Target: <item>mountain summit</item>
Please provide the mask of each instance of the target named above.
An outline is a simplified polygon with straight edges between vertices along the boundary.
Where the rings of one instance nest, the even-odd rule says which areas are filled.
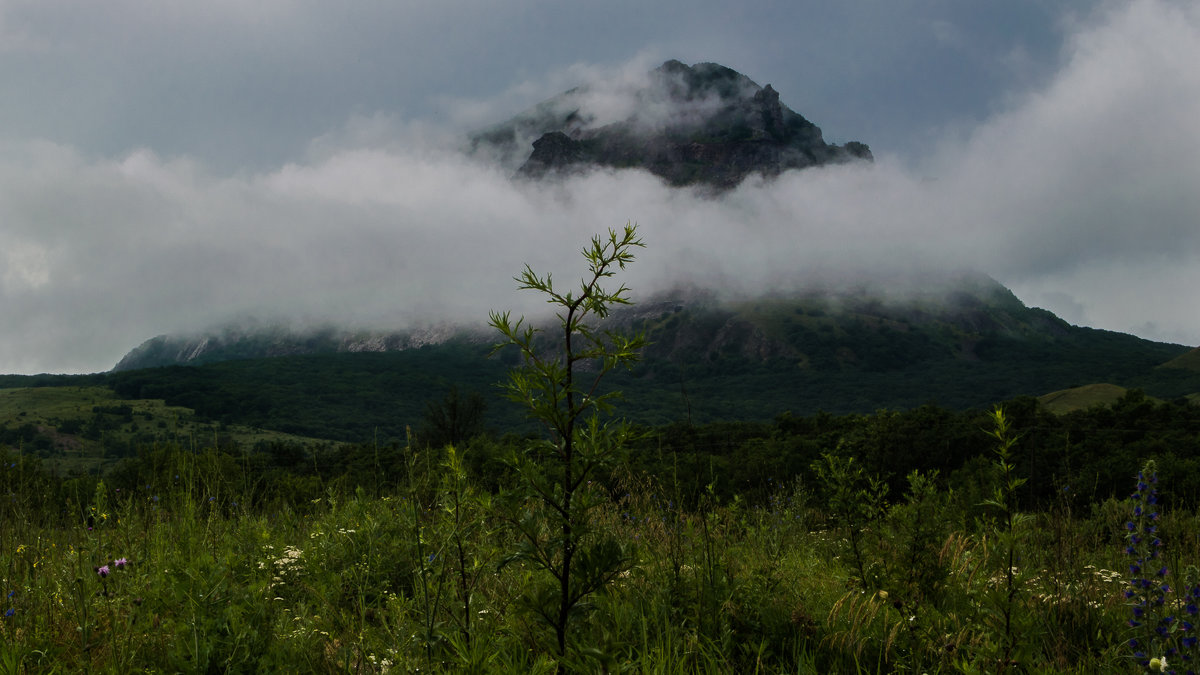
[[[763,87],[739,72],[712,62],[689,66],[672,59],[636,81],[599,83],[572,89],[472,137],[473,149],[519,160],[518,176],[535,179],[599,167],[645,169],[675,186],[702,185],[722,190],[735,187],[753,172],[772,177],[787,170],[852,161],[872,161],[869,146],[853,141],[841,146],[825,142],[819,127],[781,103],[779,94],[769,84]]]

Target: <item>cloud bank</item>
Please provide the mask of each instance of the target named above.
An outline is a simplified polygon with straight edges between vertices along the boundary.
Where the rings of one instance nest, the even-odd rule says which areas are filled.
[[[254,171],[221,171],[189,156],[163,156],[146,148],[100,157],[67,144],[36,140],[0,141],[0,373],[87,372],[109,369],[128,349],[157,334],[200,330],[240,317],[345,323],[364,327],[397,328],[438,321],[483,322],[489,309],[537,310],[536,299],[518,293],[510,279],[527,263],[566,282],[580,274],[578,251],[591,235],[634,220],[648,245],[623,280],[641,293],[689,280],[748,291],[789,283],[798,276],[880,268],[973,268],[993,275],[1029,304],[1047,307],[1070,321],[1189,344],[1200,343],[1195,289],[1200,287],[1200,70],[1200,7],[1161,1],[1143,1],[1113,6],[1075,25],[1054,77],[1018,96],[974,128],[946,133],[936,153],[918,167],[877,149],[876,164],[795,171],[769,182],[751,180],[718,200],[667,188],[645,172],[599,172],[547,186],[511,181],[507,169],[471,159],[457,152],[462,129],[384,114],[357,115],[312,141],[297,161]],[[489,105],[462,101],[456,120],[475,119]],[[784,90],[784,103],[808,115]]]

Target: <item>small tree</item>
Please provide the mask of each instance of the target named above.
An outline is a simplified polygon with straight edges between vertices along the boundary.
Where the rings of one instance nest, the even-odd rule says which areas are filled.
[[[559,292],[553,285],[551,275],[539,276],[528,265],[515,280],[520,288],[538,291],[556,308],[557,334],[547,343],[538,339],[542,331],[519,319],[513,322],[508,313],[491,312],[490,323],[505,339],[496,349],[516,345],[524,362],[512,370],[506,386],[508,397],[526,406],[529,416],[543,423],[548,437],[530,445],[525,454],[513,459],[513,465],[528,491],[525,506],[512,519],[520,537],[520,547],[506,562],[523,561],[544,572],[543,583],[535,585],[526,600],[530,608],[554,630],[560,672],[569,649],[568,628],[589,595],[603,588],[624,569],[629,558],[621,543],[590,528],[588,513],[607,497],[590,482],[597,469],[611,462],[629,435],[627,426],[601,423],[600,416],[612,410],[612,400],[619,392],[601,392],[598,388],[604,377],[616,368],[632,366],[645,342],[643,335],[629,337],[598,326],[614,306],[631,304],[624,284],[610,291],[600,284],[634,260],[633,249],[643,246],[634,225],[626,225],[621,233],[610,229],[607,238],[596,236],[582,252],[589,265],[577,291]],[[527,508],[539,502],[544,508]]]
[[[477,392],[461,395],[456,385],[452,386],[448,393],[440,400],[427,403],[422,423],[418,430],[417,437],[421,444],[430,448],[441,448],[448,445],[461,445],[483,432],[486,403],[482,395]]]

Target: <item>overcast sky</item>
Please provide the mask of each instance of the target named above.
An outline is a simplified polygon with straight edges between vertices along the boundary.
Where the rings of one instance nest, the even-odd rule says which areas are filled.
[[[1200,339],[1200,5],[1186,0],[1041,0],[683,1],[582,3],[544,0],[414,0],[400,1],[210,0],[203,2],[0,0],[0,353],[0,373],[91,372],[110,369],[130,348],[158,334],[197,330],[245,317],[397,328],[432,321],[484,321],[489,308],[528,307],[510,281],[526,261],[565,280],[580,274],[577,252],[592,233],[637,221],[648,246],[626,278],[636,292],[690,278],[755,290],[799,270],[899,265],[974,268],[996,277],[1029,305],[1046,307],[1071,322],[1196,346]],[[456,151],[465,134],[586,81],[634,79],[668,59],[719,62],[779,91],[783,102],[820,126],[829,142],[868,142],[878,160],[872,166],[797,171],[767,185],[753,180],[718,201],[667,188],[646,174],[602,172],[544,189],[512,183],[508,169],[468,159]]]

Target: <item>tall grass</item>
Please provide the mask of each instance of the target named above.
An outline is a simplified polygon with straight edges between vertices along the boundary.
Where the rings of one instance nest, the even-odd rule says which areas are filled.
[[[965,526],[956,500],[933,475],[912,474],[907,493],[875,501],[861,513],[835,487],[814,482],[779,484],[760,501],[720,500],[710,491],[687,495],[648,476],[614,478],[589,516],[592,529],[623,542],[633,558],[629,568],[590,598],[566,655],[548,647],[545,624],[519,608],[538,571],[526,563],[498,564],[518,548],[518,535],[505,525],[513,510],[466,471],[459,450],[407,451],[408,473],[399,486],[361,489],[334,479],[308,485],[309,493],[270,497],[245,463],[211,452],[163,448],[132,484],[46,476],[5,454],[0,477],[0,673],[87,672],[503,672],[758,673],[994,672],[996,666],[1022,672],[1097,673],[1144,670],[1132,657],[1126,528],[1132,502],[1106,502],[1082,514],[1067,501],[1051,512],[1024,515],[1021,527]],[[1200,554],[1194,512],[1160,510],[1154,519],[1173,569],[1182,570]],[[824,478],[855,466],[828,459]],[[1188,598],[1181,593],[1175,616],[1183,618]],[[1190,632],[1170,638],[1179,646]]]

